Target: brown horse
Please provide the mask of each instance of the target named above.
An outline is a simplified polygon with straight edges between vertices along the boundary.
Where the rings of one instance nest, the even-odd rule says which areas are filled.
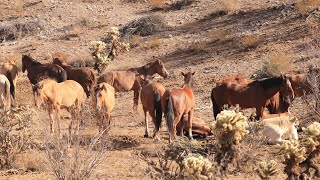
[[[299,97],[310,94],[312,93],[311,86],[308,81],[308,74],[298,74],[294,75],[290,74],[292,75],[288,75],[288,77],[290,81],[294,92],[296,97]]]
[[[89,97],[91,92],[93,92],[93,88],[96,80],[96,77],[93,71],[89,68],[85,67],[81,67],[77,68],[67,64],[65,61],[58,58],[54,58],[53,60],[53,64],[56,64],[60,66],[66,71],[68,80],[73,80],[78,82],[83,88],[87,96],[88,97]]]
[[[195,117],[193,117],[192,124],[192,129],[193,135],[196,134],[206,137],[208,135],[212,135],[211,129],[209,124],[207,123],[203,120],[199,118]],[[186,132],[188,132],[188,130],[186,126],[185,125],[182,127],[182,125],[188,123],[187,122],[187,118],[183,118],[184,122],[180,121],[177,126],[177,131],[179,132],[181,131],[181,127]]]
[[[99,77],[97,82],[98,84],[104,82],[108,83],[114,87],[116,92],[125,92],[133,90],[134,92],[134,104],[133,108],[136,110],[138,106],[139,97],[141,89],[143,85],[143,82],[146,76],[149,75],[151,76],[157,73],[163,77],[165,78],[169,75],[162,62],[162,61],[158,60],[156,61],[148,64],[139,68],[131,68],[130,70],[126,71],[114,71],[108,72],[104,74]]]
[[[155,82],[152,82],[142,87],[141,94],[141,96],[140,96],[143,109],[145,117],[145,133],[144,137],[148,137],[148,121],[147,112],[149,112],[149,114],[152,118],[154,125],[154,132],[153,136],[155,139],[159,139],[157,135],[158,132],[162,122],[162,114],[161,99],[165,91],[165,87],[164,86],[160,84]]]
[[[185,74],[186,73],[181,73],[184,77],[184,85],[180,88],[174,88],[170,90],[166,90],[161,100],[162,109],[164,113],[166,120],[167,127],[169,134],[169,142],[171,142],[172,137],[175,138],[176,136],[176,130],[177,124],[182,120],[183,122],[183,117],[184,115],[188,115],[188,120],[187,124],[189,133],[189,138],[193,140],[192,133],[192,121],[194,112],[195,104],[195,100],[194,95],[192,89],[194,71],[193,73],[189,72]],[[178,132],[182,135],[183,135],[183,129]],[[182,127],[184,126],[183,124]]]
[[[28,71],[27,76],[32,84],[34,85],[41,81],[41,80],[49,78],[54,79],[58,82],[62,82],[66,80],[67,80],[67,74],[65,70],[61,67],[59,65],[53,64],[42,64],[29,56],[30,55],[22,55],[22,72]]]
[[[48,114],[51,120],[50,124],[51,126],[51,132],[54,132],[54,119],[52,113],[55,110],[57,121],[59,135],[60,133],[60,112],[63,107],[71,114],[72,118],[71,122],[69,126],[69,133],[71,136],[72,123],[76,118],[77,124],[77,133],[79,132],[80,120],[77,116],[80,112],[84,104],[86,97],[85,93],[81,85],[75,81],[71,80],[67,80],[63,82],[59,83],[53,80],[49,79],[45,79],[33,86],[33,90],[35,99],[35,104],[39,109],[43,102],[46,106]]]
[[[281,91],[284,95],[288,96],[289,95],[294,96],[290,81],[286,76],[282,76],[278,77],[274,77],[260,80],[253,81],[247,84],[242,84],[231,82],[223,83],[219,84],[214,88],[212,90],[211,94],[211,98],[213,105],[213,112],[215,119],[217,115],[221,111],[224,104],[231,105],[229,106],[238,104],[242,108],[256,108],[257,119],[259,119],[263,114],[264,109],[269,99],[274,96],[277,92]]]
[[[291,100],[284,96],[279,92],[277,92],[274,96],[267,101],[266,107],[268,110],[270,114],[272,114],[288,112],[289,107],[291,103]],[[253,80],[247,79],[241,76],[230,76],[220,81],[216,81],[217,85],[219,85],[223,83],[227,83],[229,82],[243,84],[248,84],[253,82]]]
[[[16,87],[18,76],[18,68],[13,61],[8,63],[4,63],[0,65],[0,74],[1,74],[5,75],[8,79],[10,83],[10,92],[13,99],[15,100],[15,95]]]
[[[97,85],[95,89],[95,96],[96,102],[95,100],[96,106],[97,114],[99,129],[103,131],[104,130],[108,129],[110,126],[110,121],[111,113],[115,105],[115,92],[114,88],[110,85],[106,83],[101,83]]]
[[[139,75],[143,75],[143,76],[145,79],[148,75],[151,76],[157,73],[161,76],[165,78],[169,75],[169,74],[165,67],[163,62],[161,60],[157,60],[153,62],[152,62],[140,67],[136,68],[131,68],[127,71],[131,71],[134,72]]]

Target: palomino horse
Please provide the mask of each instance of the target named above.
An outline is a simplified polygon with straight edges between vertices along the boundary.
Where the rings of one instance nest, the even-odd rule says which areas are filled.
[[[95,89],[95,96],[96,102],[95,100],[96,106],[97,114],[99,129],[103,131],[104,130],[109,128],[110,126],[110,121],[111,113],[115,105],[115,92],[114,88],[110,85],[106,83],[101,83],[97,85]]]
[[[12,97],[15,101],[15,95],[16,87],[18,76],[18,68],[13,61],[8,63],[4,63],[0,65],[0,74],[1,74],[5,75],[8,79],[10,83],[10,92],[12,96]]]
[[[91,92],[93,92],[93,88],[96,80],[96,77],[93,71],[89,68],[85,67],[81,67],[77,68],[78,67],[73,67],[62,60],[58,58],[54,58],[53,60],[53,64],[56,64],[62,67],[67,73],[67,79],[77,81],[83,88],[87,96],[88,97],[89,97]]]
[[[10,89],[10,83],[8,79],[5,75],[0,74],[0,106],[3,107],[4,111],[7,112],[9,111],[11,106]]]
[[[104,82],[108,83],[114,87],[116,92],[126,92],[132,90],[134,91],[134,109],[136,110],[138,106],[139,97],[140,93],[143,83],[143,79],[145,79],[145,76],[149,75],[151,76],[157,73],[163,77],[165,78],[169,75],[162,62],[162,61],[158,60],[153,62],[139,68],[133,69],[132,67],[130,70],[126,71],[111,71],[104,74],[99,77],[97,81],[98,84]]]
[[[155,82],[152,82],[142,87],[141,94],[141,96],[140,96],[143,109],[145,117],[145,133],[144,137],[148,137],[148,119],[147,112],[149,112],[149,114],[152,118],[154,125],[154,132],[153,136],[155,139],[159,139],[157,135],[158,132],[162,122],[162,116],[161,99],[165,91],[165,87],[164,86],[160,84]]]
[[[85,93],[81,85],[75,81],[71,80],[67,80],[60,83],[50,79],[45,79],[33,86],[33,90],[35,99],[35,105],[39,108],[43,103],[46,105],[47,111],[51,120],[50,124],[51,126],[51,132],[54,132],[54,119],[52,113],[55,110],[57,121],[59,135],[60,133],[60,112],[63,107],[71,114],[72,118],[71,122],[69,126],[69,133],[71,136],[71,132],[73,121],[76,119],[77,123],[77,134],[79,131],[79,126],[80,120],[78,116],[77,120],[76,117],[80,112],[85,101],[86,97]]]
[[[277,92],[274,96],[267,101],[266,107],[268,110],[270,114],[272,114],[288,112],[289,107],[291,103],[291,100],[286,97],[285,97],[279,92]],[[228,82],[243,84],[248,84],[253,82],[253,80],[247,79],[241,76],[230,76],[220,81],[216,81],[217,85],[224,83],[230,83]]]
[[[181,73],[184,77],[184,85],[180,88],[174,88],[170,90],[166,90],[161,100],[162,109],[164,113],[166,120],[167,127],[169,134],[169,142],[171,142],[172,137],[175,138],[176,136],[176,128],[178,123],[182,120],[184,115],[188,115],[188,120],[187,124],[189,133],[189,138],[193,140],[192,133],[192,121],[194,112],[195,104],[195,100],[194,95],[192,89],[194,71],[193,73],[189,72],[185,74],[186,73]],[[183,128],[181,128],[180,132],[177,132],[181,135],[183,135]],[[182,127],[184,126],[183,124]]]
[[[294,96],[290,81],[286,76],[282,76],[278,77],[274,77],[260,80],[253,81],[247,84],[242,84],[231,82],[218,84],[214,89],[213,87],[211,94],[211,98],[213,105],[213,114],[216,119],[217,114],[221,112],[224,104],[231,105],[229,106],[238,104],[242,108],[256,108],[257,119],[259,119],[263,114],[264,109],[269,99],[274,96],[277,92],[281,91],[285,96],[289,95]]]
[[[157,60],[153,62],[152,62],[140,67],[136,68],[131,68],[127,71],[131,71],[136,73],[137,74],[145,76],[144,77],[145,79],[148,75],[150,76],[155,75],[153,74],[157,73],[161,76],[165,78],[169,75],[169,74],[165,67],[163,62],[161,60]]]
[[[54,79],[58,82],[62,82],[66,80],[67,80],[67,74],[65,70],[61,67],[59,65],[53,64],[42,64],[29,56],[30,55],[22,55],[22,72],[28,71],[27,76],[32,84],[34,85],[44,79],[49,78]]]

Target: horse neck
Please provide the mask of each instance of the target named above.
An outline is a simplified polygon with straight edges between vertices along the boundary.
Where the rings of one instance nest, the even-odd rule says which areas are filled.
[[[275,95],[276,93],[280,91],[280,88],[283,82],[282,82],[283,80],[277,77],[275,78],[271,78],[263,80],[258,81],[259,83],[262,87],[264,89],[266,98],[269,99]]]

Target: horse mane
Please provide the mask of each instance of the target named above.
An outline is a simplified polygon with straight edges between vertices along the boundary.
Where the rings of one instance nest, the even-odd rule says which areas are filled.
[[[277,86],[283,82],[283,79],[280,77],[272,77],[270,78],[262,79],[254,81],[252,82],[254,83],[256,82],[257,83],[263,87],[263,89],[268,89],[266,88]]]
[[[28,62],[32,62],[31,63],[36,65],[40,65],[42,64],[33,58],[27,55],[24,55],[24,59],[28,58],[26,59],[30,61]]]

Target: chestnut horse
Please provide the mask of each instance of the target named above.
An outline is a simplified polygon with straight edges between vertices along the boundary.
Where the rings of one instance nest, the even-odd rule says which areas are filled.
[[[67,80],[67,74],[65,70],[61,67],[59,65],[53,64],[42,64],[29,56],[30,55],[22,55],[22,72],[28,71],[27,76],[31,83],[32,84],[34,85],[41,81],[41,80],[49,78],[54,79],[58,82],[62,82],[66,80]]]
[[[83,88],[87,96],[88,97],[89,97],[91,92],[93,92],[93,88],[96,80],[96,77],[94,73],[90,68],[84,67],[74,67],[68,64],[62,60],[58,58],[53,58],[53,64],[56,64],[60,66],[66,71],[68,80],[73,80],[78,82]]]
[[[16,87],[18,76],[18,68],[13,61],[8,63],[4,63],[0,65],[0,74],[2,74],[6,76],[10,83],[10,92],[13,99],[14,101],[15,99],[15,95]]]
[[[184,76],[184,85],[180,88],[174,88],[170,90],[166,90],[161,100],[162,109],[164,113],[166,119],[167,129],[169,133],[169,142],[171,142],[172,138],[176,138],[176,129],[177,125],[181,120],[183,123],[183,117],[184,115],[188,115],[188,120],[187,124],[189,133],[188,135],[190,139],[193,139],[192,134],[192,121],[194,112],[195,104],[195,100],[194,95],[192,89],[194,71],[193,73],[189,72],[185,74],[184,72],[180,73]],[[183,136],[183,128],[181,128],[179,133]],[[182,127],[184,126],[183,124]]]
[[[77,120],[77,134],[79,131],[80,121],[80,117],[77,118],[77,114],[78,116],[84,104],[86,97],[85,93],[81,85],[75,81],[71,80],[67,80],[59,83],[51,79],[45,79],[33,86],[33,90],[35,99],[35,104],[38,109],[41,105],[45,103],[47,110],[48,114],[51,120],[50,124],[52,134],[54,131],[54,119],[52,113],[54,110],[56,114],[59,136],[60,134],[60,112],[63,107],[71,114],[72,118],[71,122],[69,126],[69,135],[71,135],[71,131],[73,122],[73,120]]]
[[[292,75],[287,75],[290,81],[294,92],[296,97],[299,97],[310,94],[312,93],[311,86],[308,81],[308,75],[306,74],[298,74],[294,75],[290,74]]]
[[[256,108],[257,119],[259,119],[263,114],[264,109],[269,99],[274,96],[277,92],[281,91],[284,95],[288,96],[289,95],[294,96],[290,81],[286,76],[282,76],[278,77],[274,77],[260,80],[251,81],[253,82],[246,84],[242,84],[231,82],[218,84],[214,89],[213,87],[211,94],[211,98],[213,105],[213,112],[215,119],[218,113],[220,113],[224,104],[231,105],[229,106],[238,104],[242,108]]]
[[[108,129],[110,126],[110,121],[111,113],[115,105],[115,92],[114,88],[110,85],[106,83],[101,83],[97,85],[95,89],[95,95],[96,99],[95,104],[96,102],[97,117],[98,121],[99,129],[103,131],[104,130]]]
[[[140,96],[143,109],[145,117],[145,133],[144,138],[148,137],[148,119],[147,112],[148,112],[152,119],[154,124],[154,132],[153,137],[156,139],[160,139],[157,135],[158,132],[162,122],[162,114],[161,99],[165,91],[165,87],[164,86],[160,84],[155,82],[152,82],[142,87],[141,94],[141,96]]]
[[[134,72],[139,75],[143,75],[143,76],[145,79],[148,75],[151,76],[157,73],[161,76],[165,78],[169,75],[169,74],[165,67],[163,62],[161,60],[157,60],[153,62],[152,62],[140,67],[136,68],[131,68],[127,71],[131,71]]]
[[[208,135],[212,135],[211,129],[209,124],[207,123],[203,120],[199,118],[195,117],[193,117],[192,123],[192,127],[193,135],[196,134],[206,137]],[[186,126],[184,124],[183,128],[182,125],[183,125],[182,121],[180,121],[177,126],[177,131],[180,132],[182,127],[183,130],[183,131],[188,132],[188,130]],[[185,124],[187,123],[187,118],[183,118]]]
[[[270,114],[272,114],[288,112],[289,107],[291,103],[291,100],[286,97],[285,97],[279,92],[277,92],[274,96],[267,101],[266,107],[268,110]],[[253,80],[247,79],[241,76],[230,76],[220,81],[216,81],[217,85],[224,83],[233,82],[231,83],[248,84],[254,81]]]
[[[5,112],[9,112],[11,107],[10,89],[10,83],[8,79],[5,75],[0,74],[0,107],[4,107],[3,108]]]

